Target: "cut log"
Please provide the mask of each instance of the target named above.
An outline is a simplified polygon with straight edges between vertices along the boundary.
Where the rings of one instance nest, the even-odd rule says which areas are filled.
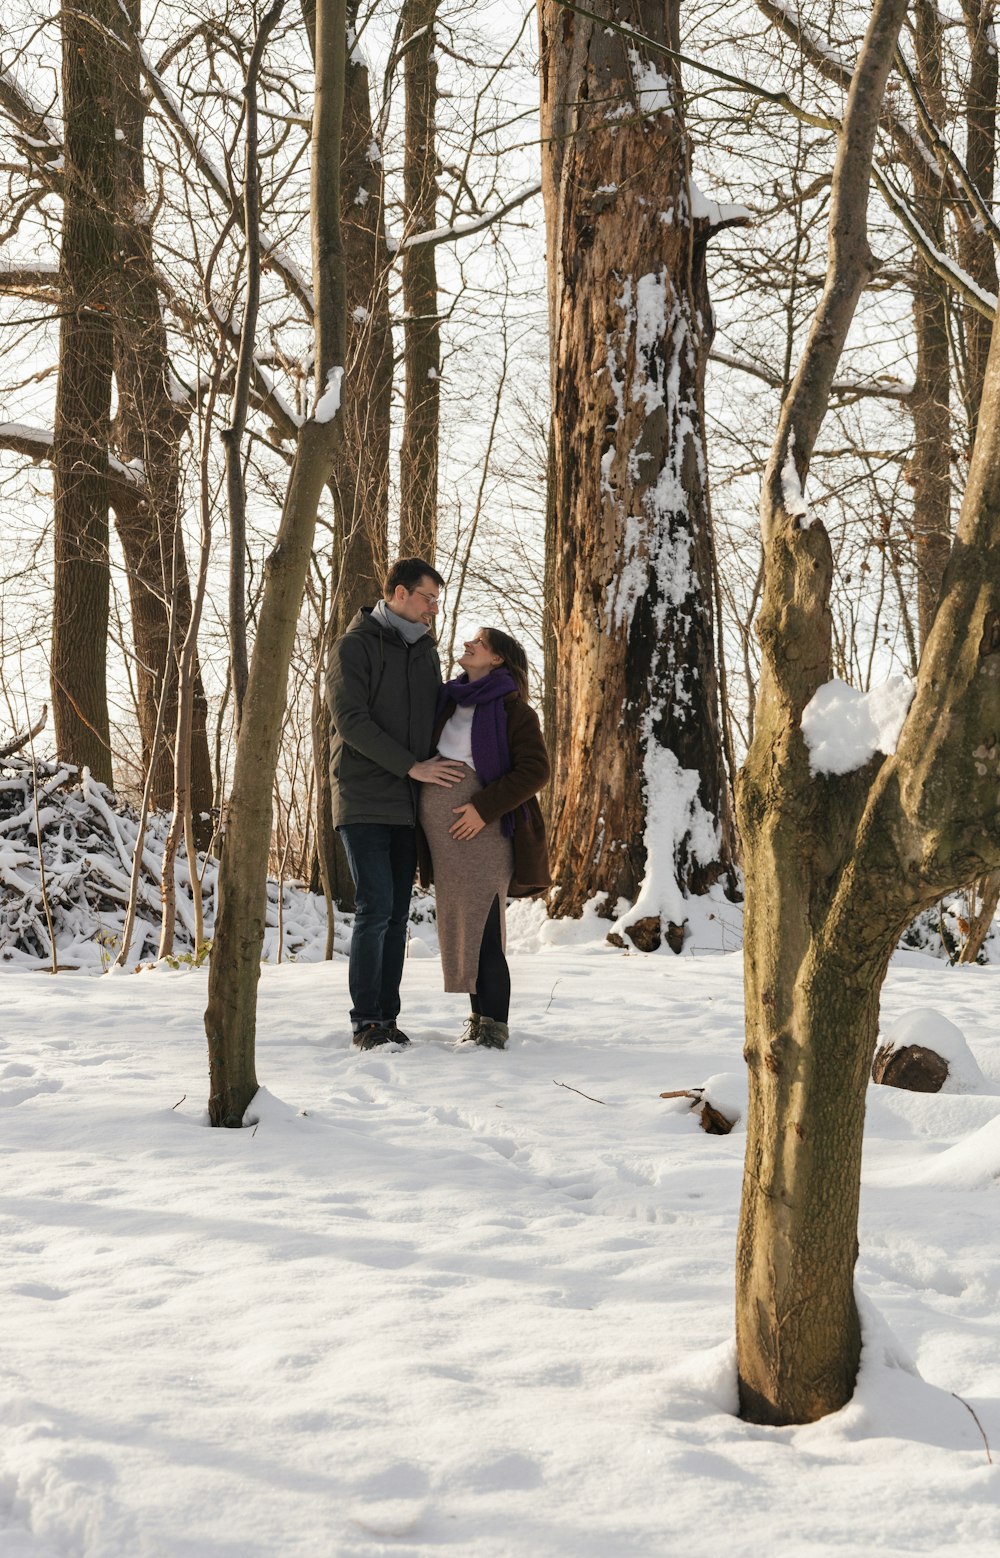
[[[940,1091],[949,1074],[949,1063],[933,1050],[925,1046],[914,1044],[898,1048],[886,1043],[877,1050],[873,1063],[871,1076],[876,1083],[912,1091],[931,1093]]]
[[[709,1134],[730,1134],[737,1120],[729,1118],[705,1099],[701,1087],[689,1090],[666,1091],[660,1094],[660,1098],[686,1098],[691,1100],[691,1112],[698,1113],[701,1129]]]
[[[664,938],[671,951],[677,954],[681,952],[684,940],[684,926],[667,921],[665,928],[659,916],[650,916],[638,920],[625,928],[625,934],[638,950],[647,953],[658,950]],[[621,933],[613,930],[605,937],[608,943],[617,947],[625,948],[626,943]]]

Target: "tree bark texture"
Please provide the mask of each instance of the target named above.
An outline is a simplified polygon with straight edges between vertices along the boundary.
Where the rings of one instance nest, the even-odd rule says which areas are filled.
[[[996,9],[994,0],[961,0],[970,50],[970,70],[966,93],[966,166],[973,184],[989,207],[993,207],[996,167],[997,98],[1000,87],[1000,68],[994,31]],[[967,308],[962,311],[965,334],[966,402],[972,438],[974,438],[993,324],[977,310]],[[959,229],[959,254],[962,265],[982,289],[996,296],[999,286],[993,237],[973,215]]]
[[[860,294],[875,269],[867,238],[867,190],[880,107],[907,0],[877,0],[848,97],[834,173],[826,283],[797,373],[783,404],[761,499],[764,564],[763,605],[758,625],[762,664],[755,734],[736,793],[746,873],[746,1051],[750,1085],[746,1169],[737,1253],[737,1347],[742,1411],[753,1420],[777,1424],[813,1420],[845,1404],[852,1392],[862,1345],[853,1288],[865,1092],[876,1036],[879,992],[891,949],[914,911],[934,898],[926,854],[937,835],[909,823],[904,813],[926,807],[923,783],[907,765],[915,761],[940,794],[940,786],[914,750],[914,730],[941,755],[954,735],[940,701],[940,645],[953,609],[946,585],[943,619],[931,629],[917,692],[896,756],[839,777],[813,774],[801,728],[802,711],[831,673],[831,548],[822,524],[811,523],[801,495],[832,382]],[[920,708],[936,699],[943,726],[935,737]]]
[[[552,423],[547,567],[551,598],[550,660],[557,661],[548,737],[554,756],[553,877],[560,886],[554,913],[576,915],[588,899],[603,891],[610,915],[621,897],[634,904],[629,916],[661,923],[665,936],[685,918],[683,894],[702,892],[728,868],[731,856],[718,710],[713,632],[711,554],[703,426],[703,380],[712,326],[704,269],[710,219],[693,211],[680,79],[674,62],[548,0],[541,0],[540,15],[543,165],[551,320]],[[602,0],[592,8],[676,49],[679,5],[642,0],[620,8]]]
[[[441,347],[435,245],[418,244],[404,248],[401,266],[404,310],[404,353],[405,375],[404,410],[400,463],[400,556],[419,556],[433,564],[436,549]],[[404,239],[412,239],[436,226],[437,186],[437,158],[435,124],[437,96],[437,69],[434,56],[434,32],[438,0],[404,0],[402,34],[405,96],[404,191]]]
[[[334,590],[333,632],[341,634],[361,606],[373,604],[379,597],[388,562],[389,467],[393,356],[388,297],[389,255],[385,237],[383,165],[372,116],[368,65],[354,38],[360,0],[349,0],[341,179],[341,213],[347,283],[347,366],[344,403],[344,446],[331,484],[335,499]]]
[[[910,475],[913,491],[919,641],[924,644],[936,611],[940,587],[951,544],[951,369],[947,288],[918,252],[914,261],[913,315],[916,339],[917,369],[911,403],[915,446]],[[937,124],[945,124],[942,84],[942,30],[939,12],[926,0],[918,0],[915,9],[916,74],[922,97]],[[945,190],[942,172],[922,158],[914,159],[910,169],[914,184],[914,208],[922,229],[944,250]]]
[[[321,651],[324,661],[331,641],[344,632],[360,606],[373,604],[380,596],[388,562],[389,465],[393,357],[388,294],[389,255],[385,237],[383,165],[372,116],[368,65],[356,42],[357,0],[349,0],[341,177],[341,212],[347,282],[347,369],[345,380],[343,447],[331,485],[335,508],[331,575],[332,607]],[[348,912],[354,908],[354,889],[343,848],[333,826],[329,765],[330,743],[329,712],[322,694],[324,669],[320,668],[313,721],[317,848],[323,879],[337,905]]]
[[[105,31],[113,26],[114,0],[97,0],[86,15],[69,8],[62,13],[62,83],[64,126],[63,220],[60,259],[61,315],[54,437],[54,578],[51,683],[58,758],[89,768],[96,779],[111,784],[112,767],[106,673],[110,583],[109,564],[109,494],[107,474],[112,378],[112,320],[116,283],[114,253],[115,143],[115,73]]]
[[[156,758],[151,800],[156,809],[170,806],[174,787],[174,744],[177,721],[176,669],[167,659],[171,612],[176,613],[175,643],[183,643],[191,616],[190,588],[180,524],[180,444],[193,409],[173,376],[154,263],[153,238],[144,168],[144,105],[137,54],[131,47],[116,51],[118,128],[116,195],[116,237],[120,285],[114,315],[114,367],[118,398],[112,444],[123,464],[140,463],[144,476],[144,491],[131,494],[131,502],[112,502],[126,566],[135,650],[135,673],[144,774],[148,770],[162,685],[168,679],[164,724],[166,735]],[[191,801],[199,843],[206,844],[210,834],[213,785],[207,730],[207,704],[195,650],[191,676],[193,699],[190,722],[190,773]],[[139,0],[125,0],[130,31],[138,38],[142,30]]]
[[[996,45],[994,0],[963,0],[962,7],[970,49],[970,69],[966,95],[966,165],[972,182],[988,206],[992,208],[996,171],[997,96],[1000,89],[1000,63]],[[993,325],[977,309],[963,309],[965,357],[965,402],[971,442],[975,437]],[[999,289],[994,238],[973,214],[959,229],[959,254],[962,265],[982,289],[996,296]],[[958,960],[963,963],[975,963],[989,930],[1000,898],[1000,873],[994,871],[969,889],[979,907]]]
[[[209,1114],[212,1124],[239,1127],[257,1088],[255,1065],[256,996],[266,915],[267,862],[272,830],[272,796],[290,663],[321,494],[331,479],[342,434],[342,417],[324,410],[325,421],[311,415],[300,429],[276,544],[265,567],[265,580],[236,754],[219,880],[219,907],[209,973],[209,998],[205,1018],[210,1064]],[[345,358],[345,278],[340,216],[340,166],[346,30],[345,0],[318,0],[316,27],[311,199],[316,403],[330,394],[342,375]]]

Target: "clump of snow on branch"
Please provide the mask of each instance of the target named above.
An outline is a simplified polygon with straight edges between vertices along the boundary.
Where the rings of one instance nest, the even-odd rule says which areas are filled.
[[[914,678],[900,675],[864,694],[836,677],[820,687],[803,711],[801,729],[808,748],[811,772],[842,775],[862,767],[878,752],[893,754],[915,690]]]
[[[792,518],[799,518],[802,528],[808,528],[813,522],[809,514],[804,492],[795,463],[790,443],[781,474],[782,500],[786,514]]]
[[[683,769],[673,751],[648,739],[644,763],[647,804],[645,833],[646,861],[641,889],[633,905],[615,920],[614,930],[620,932],[646,917],[659,917],[664,923],[683,924],[687,911],[686,901],[677,880],[677,861],[682,849],[701,861],[717,858],[720,845],[717,823],[701,804],[698,795],[699,776],[696,770]]]
[[[689,200],[691,217],[695,220],[707,220],[713,228],[751,221],[754,215],[748,208],[740,204],[726,203],[719,203],[706,196],[693,179],[689,180]]]
[[[335,366],[330,369],[327,374],[325,391],[316,403],[313,421],[324,424],[333,421],[340,409],[342,383],[344,370],[342,366]]]

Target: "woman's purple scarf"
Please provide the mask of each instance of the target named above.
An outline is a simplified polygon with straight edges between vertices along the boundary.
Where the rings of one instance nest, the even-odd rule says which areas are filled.
[[[511,763],[507,733],[507,719],[502,700],[518,690],[514,679],[506,669],[500,668],[474,681],[470,681],[465,673],[451,681],[444,683],[439,693],[437,711],[440,716],[449,700],[462,708],[474,707],[471,737],[473,763],[477,776],[484,788],[510,772]],[[501,817],[501,831],[504,837],[512,837],[516,819],[512,810]]]

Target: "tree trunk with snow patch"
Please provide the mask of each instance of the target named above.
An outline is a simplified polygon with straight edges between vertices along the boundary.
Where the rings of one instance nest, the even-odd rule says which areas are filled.
[[[912,915],[1000,860],[1000,338],[994,334],[971,468],[955,540],[908,711],[891,756],[863,752],[855,765],[828,772],[818,758],[814,695],[830,680],[832,551],[825,529],[809,515],[803,487],[860,293],[877,270],[867,238],[867,191],[883,93],[906,10],[906,0],[877,0],[849,94],[833,177],[827,278],[798,370],[783,404],[760,500],[765,569],[759,629],[762,664],[755,733],[737,792],[746,879],[745,947],[746,1051],[749,1073],[746,1164],[737,1252],[737,1350],[741,1407],[745,1417],[774,1425],[810,1421],[841,1408],[851,1396],[860,1358],[861,1332],[854,1291],[862,1138],[867,1084],[877,1033],[879,994],[891,952]]]
[[[732,849],[719,723],[711,599],[712,557],[703,429],[703,379],[712,327],[704,259],[710,234],[726,220],[691,184],[679,73],[670,58],[621,34],[622,23],[673,49],[678,45],[678,4],[638,0],[623,8],[596,2],[616,31],[541,0],[543,172],[548,244],[553,409],[548,546],[550,664],[556,669],[548,734],[554,757],[553,871],[556,915],[578,915],[587,900],[605,893],[605,911],[618,925],[647,947],[681,939],[687,893],[700,893],[731,869]]]

